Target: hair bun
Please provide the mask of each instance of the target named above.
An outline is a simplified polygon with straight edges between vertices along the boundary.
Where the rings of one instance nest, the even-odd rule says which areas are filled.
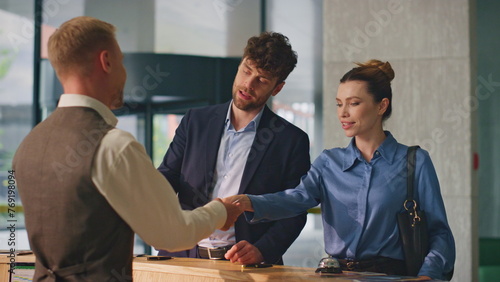
[[[395,75],[394,71],[391,66],[389,62],[383,62],[379,60],[373,59],[363,63],[355,63],[361,67],[366,68],[377,68],[385,74],[389,79],[390,82],[394,79]]]

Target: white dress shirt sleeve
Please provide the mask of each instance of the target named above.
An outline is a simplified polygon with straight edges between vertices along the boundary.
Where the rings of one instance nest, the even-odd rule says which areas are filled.
[[[112,129],[103,138],[95,156],[92,171],[92,179],[97,188],[115,210],[145,242],[159,249],[165,249],[171,251],[177,251],[191,248],[201,239],[209,236],[214,230],[222,227],[226,219],[226,211],[223,204],[217,201],[213,201],[204,206],[191,211],[185,211],[181,209],[178,199],[172,187],[162,174],[157,171],[142,145],[129,133],[118,129]]]

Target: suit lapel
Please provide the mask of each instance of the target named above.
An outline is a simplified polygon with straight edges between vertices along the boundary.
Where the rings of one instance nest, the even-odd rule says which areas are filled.
[[[217,157],[226,116],[229,105],[229,102],[219,106],[214,115],[209,118],[207,125],[207,139],[200,142],[205,142],[206,146],[205,148],[206,156],[205,160],[206,176],[205,184],[210,195],[212,188],[213,190],[215,172]]]
[[[274,132],[270,128],[270,121],[275,115],[266,105],[263,112],[251,149],[249,153],[243,174],[238,194],[243,194],[248,186],[264,156],[269,146],[272,142],[274,138]]]

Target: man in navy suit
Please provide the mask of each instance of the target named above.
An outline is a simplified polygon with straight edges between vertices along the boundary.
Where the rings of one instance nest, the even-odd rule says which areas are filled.
[[[232,100],[224,104],[189,110],[181,121],[174,138],[158,170],[168,179],[177,193],[182,207],[190,210],[203,205],[212,199],[241,194],[262,194],[275,192],[295,187],[310,167],[309,140],[306,133],[275,114],[265,105],[269,98],[278,94],[284,86],[286,78],[295,67],[297,58],[286,37],[279,33],[265,32],[258,36],[251,37],[246,47],[233,84]],[[300,233],[306,221],[306,213],[293,218],[258,224],[249,224],[242,215],[236,222],[234,227],[227,231],[216,231],[209,237],[199,242],[194,249],[173,253],[160,250],[159,254],[164,255],[218,259],[226,259],[243,264],[266,263],[283,264],[282,256]]]

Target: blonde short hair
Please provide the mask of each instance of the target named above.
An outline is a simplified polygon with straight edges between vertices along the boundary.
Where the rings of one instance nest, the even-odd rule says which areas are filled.
[[[93,57],[98,52],[104,49],[110,48],[115,40],[115,32],[116,28],[111,24],[91,17],[81,16],[67,21],[60,26],[50,37],[48,43],[48,57],[57,74],[60,78],[69,73],[76,73],[86,76],[90,73],[93,61]]]

